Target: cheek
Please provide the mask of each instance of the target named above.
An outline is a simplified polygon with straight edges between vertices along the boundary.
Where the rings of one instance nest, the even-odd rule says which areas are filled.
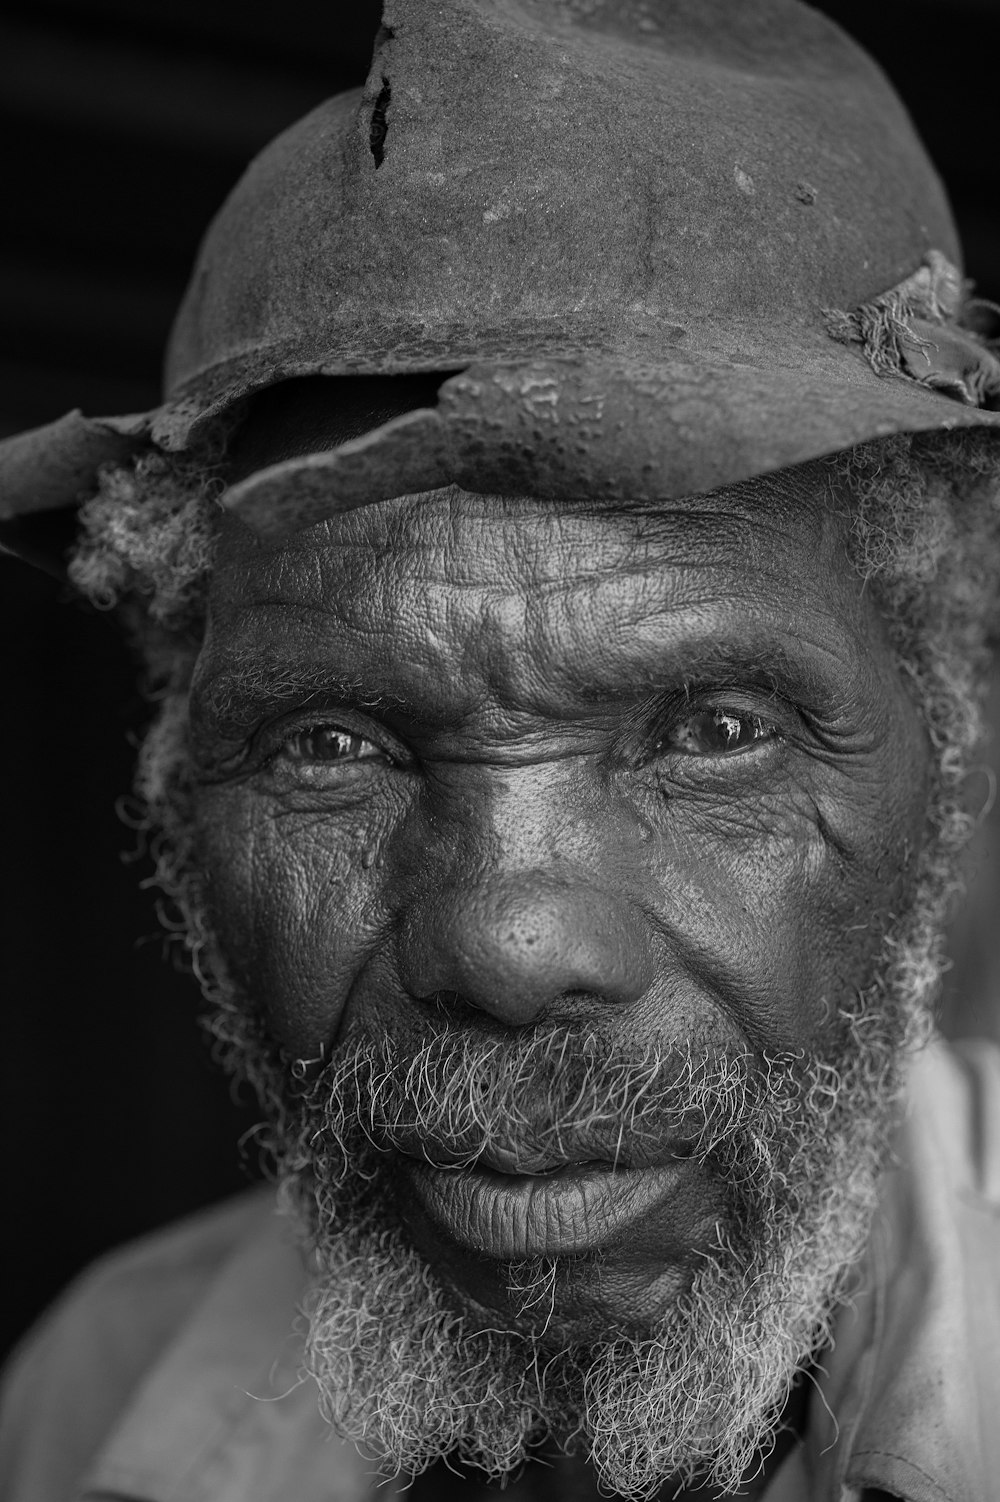
[[[384,832],[367,816],[332,818],[316,810],[277,808],[245,786],[209,789],[200,792],[197,810],[201,830],[200,855],[207,882],[210,920],[234,978],[257,1012],[263,1015],[272,1038],[295,1057],[312,1057],[335,1036],[355,974],[383,937],[374,872]]]
[[[851,1004],[858,990],[869,984],[887,927],[907,903],[922,835],[926,790],[917,768],[903,800],[853,784],[850,799],[796,791],[734,810],[690,811],[663,849],[659,881],[665,895],[667,940],[689,972],[715,997],[755,1047],[773,1050],[820,1049],[840,1008]]]

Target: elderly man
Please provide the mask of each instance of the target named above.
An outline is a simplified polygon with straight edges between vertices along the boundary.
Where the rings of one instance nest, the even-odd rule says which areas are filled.
[[[120,606],[160,699],[138,770],[164,886],[178,902],[227,1060],[260,1090],[284,1218],[260,1192],[113,1257],[68,1295],[19,1355],[8,1381],[3,1467],[10,1498],[328,1502],[373,1496],[380,1472],[422,1497],[671,1497],[987,1502],[1000,1486],[1000,1062],[987,1046],[951,1052],[930,1038],[944,919],[971,821],[965,802],[1000,569],[999,368],[966,285],[945,200],[904,112],[878,71],[835,27],[795,0],[389,0],[364,94],[331,100],[255,162],[210,231],[174,333],[166,404],[136,419],[69,419],[9,443],[2,457],[9,541],[31,546],[31,514],[85,496],[71,577],[96,603]]]

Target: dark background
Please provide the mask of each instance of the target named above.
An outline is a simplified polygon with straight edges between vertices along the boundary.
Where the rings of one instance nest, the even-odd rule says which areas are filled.
[[[3,801],[0,986],[5,1024],[2,1087],[8,1262],[0,1343],[12,1339],[77,1269],[100,1250],[241,1187],[252,1167],[242,1167],[236,1140],[256,1118],[213,1070],[195,1022],[199,1004],[193,983],[166,963],[141,862],[122,860],[135,841],[115,815],[116,800],[129,786],[133,742],[144,720],[127,656],[108,619],[70,603],[54,580],[0,557],[3,731],[0,735],[0,787]],[[139,411],[158,402],[160,353],[202,229],[247,160],[275,133],[328,95],[363,80],[380,7],[369,0],[288,0],[262,5],[208,0],[25,0],[0,8],[0,434],[48,421],[77,405],[92,413]],[[996,149],[996,61],[1000,54],[1000,0],[833,0],[821,6],[875,53],[902,93],[952,193],[972,275],[984,296],[1000,299],[1000,154]],[[955,944],[959,961],[944,1011],[948,1031],[1000,1033],[995,987],[996,837],[993,833],[972,913]]]

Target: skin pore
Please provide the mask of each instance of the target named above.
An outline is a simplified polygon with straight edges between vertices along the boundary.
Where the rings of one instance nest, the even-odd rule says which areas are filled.
[[[230,518],[223,522],[191,708],[201,849],[213,924],[234,979],[284,1056],[318,1062],[341,1042],[388,1039],[407,1056],[442,1034],[512,1053],[540,1031],[560,1029],[582,1047],[819,1059],[843,1047],[842,1014],[870,981],[886,930],[907,904],[923,836],[930,764],[926,736],[895,664],[878,611],[846,555],[844,510],[799,473],[654,508],[605,509],[450,493],[367,506],[267,549]],[[511,1293],[510,1261],[571,1259],[575,1276],[555,1279],[544,1320],[554,1342],[652,1327],[683,1293],[713,1239],[727,1203],[712,1163],[671,1137],[644,1158],[627,1135],[621,1143],[530,1155],[497,1143],[483,1163],[456,1171],[395,1148],[385,1169],[405,1237],[457,1301],[512,1329],[534,1320]]]

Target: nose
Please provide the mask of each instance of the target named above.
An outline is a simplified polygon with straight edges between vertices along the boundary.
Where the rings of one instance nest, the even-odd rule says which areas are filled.
[[[652,984],[654,962],[651,937],[622,894],[606,891],[584,872],[556,877],[542,871],[498,873],[474,883],[452,882],[428,895],[407,914],[402,927],[398,959],[401,981],[410,995],[423,999],[444,991],[513,1028],[528,1025],[560,1010],[570,998],[622,1005],[638,1000]]]

